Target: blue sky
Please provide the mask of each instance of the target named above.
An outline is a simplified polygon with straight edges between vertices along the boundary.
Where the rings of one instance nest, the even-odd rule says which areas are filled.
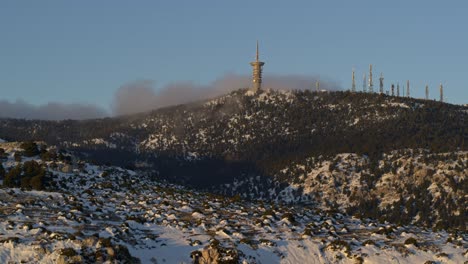
[[[320,75],[336,81],[344,88],[350,88],[351,67],[355,68],[360,89],[362,76],[371,62],[374,66],[374,76],[384,73],[386,86],[391,82],[405,83],[408,78],[412,86],[412,96],[423,98],[425,83],[430,85],[432,99],[438,95],[437,88],[440,82],[445,83],[446,101],[453,103],[468,103],[467,75],[468,71],[468,1],[220,1],[121,1],[117,0],[87,1],[0,1],[0,99],[13,101],[19,98],[36,105],[52,101],[68,103],[76,102],[96,104],[107,108],[111,104],[115,91],[124,84],[143,79],[155,80],[159,86],[181,81],[189,81],[201,85],[210,83],[226,74],[250,74],[249,62],[254,56],[256,39],[260,41],[262,58],[266,63],[264,69],[265,79],[270,74]]]

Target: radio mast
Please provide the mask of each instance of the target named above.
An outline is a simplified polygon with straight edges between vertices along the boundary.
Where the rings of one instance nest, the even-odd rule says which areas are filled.
[[[380,85],[380,94],[383,94],[384,92],[384,79],[383,74],[382,72],[379,79]]]
[[[429,87],[430,86],[426,85],[425,90],[425,99],[428,100],[429,100]]]
[[[406,97],[408,97],[409,99],[410,95],[410,85],[409,80],[407,80],[407,84]]]

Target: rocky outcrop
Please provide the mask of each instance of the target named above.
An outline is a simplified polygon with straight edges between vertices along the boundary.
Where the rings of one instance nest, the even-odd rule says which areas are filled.
[[[198,264],[234,264],[239,262],[239,254],[236,248],[228,248],[221,246],[217,240],[213,240],[210,245],[200,250],[191,252],[191,256],[193,263]]]

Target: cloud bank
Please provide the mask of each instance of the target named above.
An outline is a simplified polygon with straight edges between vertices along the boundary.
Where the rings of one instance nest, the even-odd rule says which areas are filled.
[[[233,75],[227,75],[207,85],[198,85],[188,82],[181,82],[175,83],[159,88],[156,86],[155,82],[147,80],[137,81],[121,86],[116,93],[111,107],[114,115],[125,115],[148,111],[162,107],[190,102],[215,97],[240,88],[246,88],[250,86],[251,80],[249,76]],[[278,75],[268,76],[264,77],[263,89],[286,90],[294,90],[315,89],[315,83],[318,77],[314,76],[292,75]],[[338,84],[330,80],[320,80],[320,89],[331,90],[337,90],[341,89]]]
[[[222,77],[207,85],[199,85],[189,82],[176,82],[159,88],[154,81],[146,80],[141,80],[126,84],[117,89],[113,96],[113,100],[110,107],[111,111],[105,111],[106,107],[97,106],[90,104],[68,104],[57,102],[53,102],[38,106],[33,105],[22,100],[11,102],[0,99],[0,118],[39,119],[45,120],[84,119],[102,118],[109,116],[113,116],[126,115],[148,111],[163,107],[191,102],[216,97],[241,88],[246,88],[250,86],[251,80],[251,76],[235,75],[230,74]],[[318,78],[317,76],[293,75],[264,75],[263,89],[286,90],[299,90],[310,89],[315,90],[315,83]],[[338,84],[330,80],[320,80],[320,88],[327,90],[337,90],[341,89]]]
[[[101,118],[109,115],[109,113],[102,108],[89,104],[67,104],[55,102],[51,102],[44,105],[36,106],[28,103],[22,100],[18,100],[15,102],[11,102],[4,100],[0,100],[0,118],[34,119],[49,120],[79,119],[84,119]]]

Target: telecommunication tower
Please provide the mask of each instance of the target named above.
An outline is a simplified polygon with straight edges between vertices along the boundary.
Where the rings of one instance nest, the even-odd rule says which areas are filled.
[[[429,87],[430,86],[426,85],[425,90],[425,99],[428,100],[429,100]]]
[[[373,83],[372,68],[372,64],[370,64],[369,67],[369,88],[368,86],[369,93],[373,93]]]
[[[379,79],[380,85],[380,94],[383,94],[384,92],[384,79],[383,74],[382,72]]]
[[[440,102],[444,102],[444,101],[443,86],[441,82],[440,87]]]
[[[391,84],[391,96],[394,96],[395,95],[394,91],[395,93],[395,85],[393,84]]]
[[[250,64],[253,68],[252,79],[252,90],[253,92],[257,92],[261,90],[262,78],[262,73],[263,65],[266,63],[259,61],[259,47],[258,42],[257,40],[256,51],[256,59],[255,61],[250,63]]]
[[[352,85],[351,90],[352,92],[356,92],[355,76],[355,71],[353,67],[352,74]]]
[[[407,80],[407,84],[406,97],[408,97],[409,99],[410,95],[410,85],[409,80]]]
[[[363,77],[363,92],[366,93],[367,91],[367,89],[366,86],[367,88],[366,83],[366,74],[364,74]]]

